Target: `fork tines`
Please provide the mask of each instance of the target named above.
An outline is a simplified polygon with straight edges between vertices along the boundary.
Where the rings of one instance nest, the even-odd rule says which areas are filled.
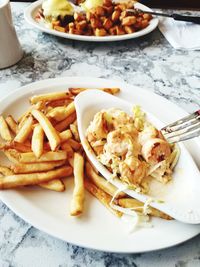
[[[168,125],[161,129],[161,131],[164,136],[167,140],[167,141],[171,143],[175,143],[181,141],[182,141],[196,137],[200,135],[200,109],[192,114],[181,119],[175,122]]]

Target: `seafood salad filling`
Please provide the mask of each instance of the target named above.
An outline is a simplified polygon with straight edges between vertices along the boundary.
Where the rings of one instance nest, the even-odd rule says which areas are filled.
[[[118,178],[123,182],[127,184],[129,188],[147,193],[149,188],[149,182],[153,179],[155,179],[162,183],[166,183],[172,179],[172,171],[177,162],[179,155],[179,151],[177,146],[169,144],[164,138],[160,131],[155,128],[146,118],[145,114],[138,105],[133,108],[133,115],[131,116],[119,109],[115,108],[99,111],[101,112],[96,113],[87,130],[86,135],[88,141],[95,153],[99,161],[113,174],[113,178]]]

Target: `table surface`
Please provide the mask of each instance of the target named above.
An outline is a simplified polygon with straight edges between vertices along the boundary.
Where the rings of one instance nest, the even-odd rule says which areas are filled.
[[[43,33],[26,24],[23,15],[23,10],[28,3],[11,3],[14,23],[25,54],[23,59],[16,65],[10,68],[0,71],[0,98],[21,86],[41,79],[65,76],[87,76],[109,78],[117,80],[123,80],[154,92],[170,100],[189,112],[193,111],[200,107],[200,53],[196,51],[174,50],[161,34],[158,29],[146,36],[138,39],[114,43],[92,43],[72,41],[51,36]],[[193,266],[200,266],[200,235],[185,243],[175,247],[155,252],[129,255],[105,253],[78,247],[56,239],[36,229],[18,217],[0,201],[0,266],[6,267],[11,266],[37,267],[72,266],[136,266],[140,267],[145,266],[153,267],[168,266],[184,267]]]

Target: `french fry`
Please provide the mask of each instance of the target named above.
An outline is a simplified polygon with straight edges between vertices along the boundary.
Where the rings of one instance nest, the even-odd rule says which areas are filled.
[[[75,96],[84,91],[90,88],[70,88],[68,89],[71,94]]]
[[[69,92],[75,96],[82,92],[86,90],[91,90],[95,88],[70,88],[69,87]],[[120,92],[120,88],[96,88],[94,89],[101,90],[114,95],[115,94],[119,93]]]
[[[18,127],[16,122],[12,116],[10,115],[5,119],[7,124],[11,131],[15,134],[17,133],[17,127]]]
[[[2,176],[12,175],[13,173],[13,171],[9,168],[5,166],[0,166],[0,173],[4,175]]]
[[[125,208],[137,208],[135,209],[139,212],[143,212],[143,209],[144,203],[141,202],[135,199],[131,198],[122,198],[117,200],[118,204],[119,205]],[[172,218],[168,215],[152,207],[149,207],[150,213],[150,215],[164,219],[168,220],[172,220],[174,218]]]
[[[68,129],[60,133],[59,134],[61,141],[61,143],[64,142],[69,139],[72,138],[72,134],[70,130]]]
[[[60,166],[64,164],[65,162],[65,160],[59,160],[61,161],[46,162],[34,163],[18,164],[12,167],[13,172],[16,174],[31,173],[44,171],[48,171]]]
[[[68,139],[72,138],[72,134],[70,130],[68,129],[60,133],[59,134],[61,140],[61,144],[68,140]],[[45,143],[44,145],[44,149],[49,150],[51,150],[50,147],[49,143]]]
[[[7,149],[9,150],[5,150],[4,153],[9,160],[11,162],[15,164],[18,164],[19,162],[19,160],[15,157],[15,153],[19,153],[15,150],[13,149]]]
[[[79,215],[83,212],[84,200],[84,159],[80,154],[76,153],[74,155],[74,186],[73,195],[70,208],[70,214],[71,216],[75,216]]]
[[[67,106],[62,106],[56,107],[51,110],[47,113],[47,117],[49,117],[55,119],[57,121],[61,121],[65,119],[70,115],[75,112],[75,107],[74,102],[72,102]]]
[[[32,116],[28,116],[26,120],[21,128],[18,132],[14,139],[14,141],[20,143],[24,143],[27,139],[30,133],[32,132],[33,118]]]
[[[49,107],[53,108],[61,106],[66,106],[70,104],[73,100],[73,98],[70,98],[70,95],[69,98],[70,99],[63,99],[50,101],[45,105],[48,107]]]
[[[59,192],[63,192],[65,190],[65,186],[63,182],[61,181],[63,180],[57,179],[53,180],[47,182],[41,183],[38,185],[43,188]]]
[[[80,142],[80,139],[78,131],[77,125],[73,124],[70,124],[70,129],[74,137],[77,142]]]
[[[92,167],[89,163],[90,162],[86,162],[86,173],[88,178],[97,186],[105,192],[111,196],[114,196],[117,190],[117,188],[106,180],[106,179],[96,173]],[[127,195],[123,192],[120,192],[117,196],[117,198],[125,197]]]
[[[61,121],[55,125],[55,129],[60,132],[68,128],[68,126],[76,120],[76,114],[75,112],[73,113],[67,117],[67,118],[62,121]]]
[[[40,124],[37,124],[34,128],[33,132],[32,139],[31,147],[33,152],[38,159],[41,155],[42,155],[43,151],[44,135],[44,132]]]
[[[65,142],[61,144],[61,146],[62,150],[66,151],[67,155],[67,158],[69,158],[73,157],[74,153],[73,149],[72,148],[67,142]]]
[[[43,101],[39,101],[39,102],[34,105],[31,106],[31,108],[30,106],[28,110],[19,117],[18,122],[19,123],[18,126],[18,130],[21,129],[22,126],[27,117],[28,117],[33,109],[35,109],[39,110],[43,109],[45,105]]]
[[[7,141],[11,141],[12,139],[12,137],[7,124],[4,118],[2,117],[4,116],[0,116],[0,134],[3,139]]]
[[[35,119],[39,122],[45,133],[49,141],[50,146],[52,151],[55,151],[56,147],[57,148],[61,141],[59,136],[56,130],[52,125],[50,121],[48,119],[41,111],[37,110],[32,110],[32,112],[31,112]]]
[[[84,184],[86,189],[94,196],[110,211],[115,215],[118,217],[121,217],[122,215],[122,213],[112,208],[109,203],[111,202],[112,197],[101,189],[99,188],[87,179],[85,179]]]
[[[73,156],[68,158],[69,165],[73,168],[74,168],[74,157]]]
[[[65,143],[69,144],[71,146],[73,150],[78,151],[82,146],[80,143],[72,139],[70,139],[65,142]]]
[[[17,153],[19,154],[15,157],[14,153],[13,155],[19,162],[24,163],[42,162],[53,161],[63,160],[67,159],[67,155],[66,151],[65,151],[60,150],[55,152],[51,151],[44,153],[38,158],[35,156],[33,152],[21,153]]]
[[[52,93],[42,94],[34,96],[33,95],[30,99],[30,103],[32,104],[35,104],[40,101],[51,101],[56,100],[65,99],[69,98],[69,92],[54,92]]]
[[[51,180],[60,178],[72,175],[72,170],[71,166],[65,166],[67,167],[62,167],[58,169],[49,171],[47,172],[42,172],[27,174],[21,174],[11,175],[3,177],[0,178],[0,189],[7,189],[14,188],[27,185],[34,185],[39,184],[45,182],[47,182]]]
[[[10,142],[5,144],[3,148],[4,150],[13,149],[14,149],[20,152],[31,152],[32,150],[31,151],[31,146],[27,143],[20,143],[13,141]]]

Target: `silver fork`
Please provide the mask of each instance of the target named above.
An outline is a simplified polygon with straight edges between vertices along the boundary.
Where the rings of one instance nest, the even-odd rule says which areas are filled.
[[[198,110],[193,113],[162,128],[161,131],[163,135],[167,140],[170,143],[175,143],[181,141],[187,140],[198,136],[200,135],[200,110]]]

